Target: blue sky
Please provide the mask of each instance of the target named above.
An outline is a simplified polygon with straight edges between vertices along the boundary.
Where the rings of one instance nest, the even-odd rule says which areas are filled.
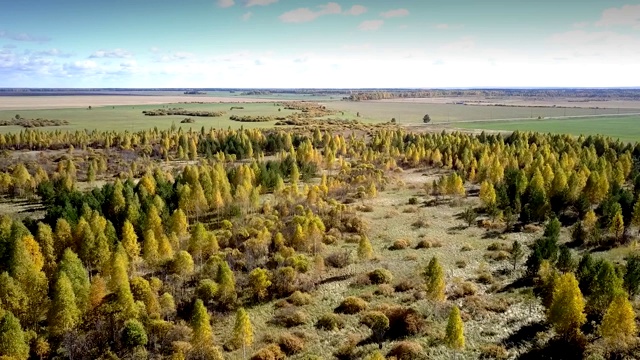
[[[487,86],[640,86],[640,4],[627,1],[559,0],[501,0],[497,1],[457,0],[362,0],[358,1],[270,0],[0,0],[0,87],[464,87]]]

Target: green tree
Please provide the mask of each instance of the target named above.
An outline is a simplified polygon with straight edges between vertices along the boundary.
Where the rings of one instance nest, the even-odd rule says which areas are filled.
[[[138,320],[134,319],[130,319],[125,322],[124,327],[122,331],[122,340],[124,345],[128,348],[134,348],[140,346],[144,346],[148,343],[148,338],[144,326]]]
[[[210,317],[201,299],[197,299],[194,306],[191,321],[191,327],[193,331],[191,340],[191,344],[197,349],[198,348],[203,349],[213,342],[213,334],[210,322]]]
[[[561,245],[560,247],[558,259],[556,266],[559,270],[565,273],[573,271],[575,266],[575,262],[569,249],[566,245]]]
[[[604,313],[615,296],[622,291],[622,279],[619,278],[612,263],[608,261],[603,261],[599,267],[592,284],[591,289],[591,295],[589,299],[589,306],[590,310],[600,314]]]
[[[172,262],[171,270],[173,273],[183,277],[191,275],[194,271],[194,262],[190,254],[184,250],[176,253]]]
[[[58,273],[60,274],[64,273],[71,282],[77,307],[82,313],[86,310],[89,303],[90,283],[88,273],[81,261],[75,253],[69,249],[66,248],[58,265]]]
[[[216,282],[218,283],[218,299],[220,306],[224,309],[228,309],[232,308],[235,304],[237,297],[235,286],[235,279],[234,275],[226,261],[221,261],[219,265]]]
[[[454,306],[451,311],[449,317],[446,329],[445,342],[447,346],[453,349],[463,349],[465,345],[464,330],[464,326],[461,317],[460,311],[458,307]]]
[[[383,339],[386,332],[389,328],[390,324],[388,317],[383,313],[379,311],[370,311],[365,313],[360,322],[372,330],[372,337],[375,342],[380,343]]]
[[[253,342],[253,328],[251,324],[249,316],[243,308],[239,308],[237,311],[235,324],[233,332],[233,341],[239,348],[241,345],[243,352],[243,358],[246,359],[246,346],[251,346]]]
[[[624,287],[628,293],[632,296],[638,295],[640,288],[640,255],[635,254],[630,256],[626,259],[627,261],[625,273],[623,279],[623,283]]]
[[[476,211],[472,207],[468,207],[462,214],[463,219],[467,225],[467,227],[471,227],[472,224],[476,221],[477,215]]]
[[[63,272],[57,276],[57,280],[53,289],[53,297],[49,313],[48,322],[50,333],[54,336],[60,336],[72,330],[80,321],[81,312],[77,306],[72,284],[66,274]]]
[[[111,276],[109,285],[112,291],[115,295],[115,301],[117,305],[117,309],[123,319],[130,319],[135,318],[138,314],[138,310],[134,302],[134,301],[127,272],[128,265],[124,249],[120,246],[112,256],[110,268]]]
[[[516,240],[515,240],[512,245],[511,254],[511,260],[513,264],[513,270],[515,271],[517,267],[518,262],[521,260],[524,255],[524,252],[520,243]]]
[[[25,337],[25,334],[22,329],[19,320],[10,312],[5,312],[0,321],[0,357],[7,356],[9,359],[24,360],[28,359],[29,355],[29,346]]]
[[[436,257],[432,257],[423,275],[425,279],[426,285],[427,296],[432,300],[440,302],[445,300],[445,288],[446,286],[444,276],[444,272]]]
[[[553,300],[548,312],[548,321],[552,324],[555,329],[557,334],[567,337],[574,337],[580,333],[580,328],[586,321],[586,317],[584,313],[584,300],[577,281],[572,273],[567,273],[560,276],[556,282],[553,294]]]

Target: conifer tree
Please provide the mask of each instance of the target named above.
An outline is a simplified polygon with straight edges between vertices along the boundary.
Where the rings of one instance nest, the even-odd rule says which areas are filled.
[[[458,307],[454,306],[451,311],[449,317],[446,329],[445,342],[447,346],[453,349],[463,349],[465,345],[464,330],[464,326],[461,317],[460,311]]]
[[[165,234],[161,234],[163,235],[159,238],[158,245],[158,252],[160,259],[165,260],[170,259],[172,258],[174,253],[169,239]]]
[[[172,214],[170,222],[171,226],[170,227],[171,232],[174,232],[179,238],[183,237],[187,234],[188,226],[188,221],[186,215],[182,209],[176,209]]]
[[[159,258],[158,243],[154,231],[149,229],[144,233],[143,248],[143,257],[147,264],[154,265],[158,263],[160,256]]]
[[[591,287],[591,295],[589,299],[589,306],[590,310],[599,313],[604,313],[616,295],[617,294],[622,291],[622,279],[619,278],[612,263],[605,260],[599,266]]]
[[[53,290],[53,297],[49,313],[48,322],[50,333],[54,336],[61,336],[74,328],[79,322],[81,313],[76,304],[76,300],[71,282],[65,273],[61,272],[57,277]]]
[[[625,230],[624,223],[622,214],[622,210],[619,206],[616,212],[613,216],[610,223],[609,230],[614,236],[617,241],[620,241],[622,237],[624,234],[624,228]]]
[[[197,299],[194,306],[191,321],[191,327],[193,331],[191,340],[191,344],[197,349],[203,349],[208,346],[213,342],[213,334],[210,322],[210,317],[201,299]]]
[[[189,252],[195,257],[196,261],[201,265],[203,261],[203,254],[208,235],[207,231],[202,223],[196,222],[192,229],[188,247]]]
[[[8,359],[27,360],[29,356],[29,346],[25,337],[25,334],[22,329],[19,321],[11,312],[5,311],[4,314],[0,320],[0,357],[8,356]]]
[[[235,278],[233,273],[229,267],[228,262],[222,260],[219,265],[216,282],[218,283],[218,300],[221,306],[226,309],[232,308],[235,304],[237,297],[235,286]]]
[[[517,240],[513,242],[511,252],[511,258],[513,265],[513,270],[515,271],[517,267],[517,265],[520,260],[524,255],[524,253],[522,249],[522,247],[518,241]]]
[[[496,193],[494,188],[492,184],[486,180],[481,183],[480,192],[479,196],[486,208],[491,208],[495,205],[496,201]]]
[[[635,320],[635,312],[625,293],[623,292],[619,292],[609,306],[603,318],[598,332],[605,338],[609,340],[612,340],[617,343],[626,343],[637,335],[637,330]]]
[[[102,302],[104,298],[107,294],[107,286],[105,280],[99,275],[97,275],[92,278],[90,287],[89,296],[89,306],[91,310],[99,306]]]
[[[580,333],[580,328],[586,321],[586,317],[584,313],[584,301],[576,279],[572,273],[567,273],[560,276],[555,283],[552,302],[548,312],[548,321],[553,325],[558,335],[566,337],[574,337]]]
[[[55,251],[54,246],[55,241],[53,236],[53,232],[50,226],[39,221],[37,229],[37,236],[36,236],[38,244],[44,260],[44,265],[43,270],[49,279],[52,276],[56,266],[56,255]]]
[[[246,346],[251,346],[253,342],[253,328],[250,321],[249,317],[244,308],[239,308],[237,311],[235,324],[233,332],[233,341],[237,346],[242,347],[243,353],[243,358],[246,359]]]
[[[125,220],[122,229],[122,245],[127,255],[130,264],[134,264],[138,262],[140,257],[140,246],[138,242],[138,238],[135,232],[135,230],[132,224],[129,220]]]
[[[74,252],[69,249],[66,249],[58,265],[58,274],[64,273],[71,282],[77,307],[82,313],[86,309],[89,302],[90,285],[88,273],[87,271],[78,257]]]
[[[194,271],[194,262],[190,254],[183,250],[176,253],[173,260],[172,265],[172,271],[173,273],[183,277],[191,275]]]
[[[370,242],[367,236],[363,234],[364,235],[360,235],[360,239],[358,249],[358,257],[362,260],[370,260],[373,256],[373,250]]]
[[[131,290],[127,270],[128,264],[124,250],[121,246],[113,253],[110,268],[111,276],[109,286],[111,290],[116,296],[117,309],[123,319],[131,319],[136,317],[138,313]]]
[[[445,297],[445,286],[444,272],[438,261],[437,257],[432,257],[428,265],[426,270],[423,274],[426,282],[426,286],[427,296],[431,299],[438,302],[444,301]]]
[[[65,249],[73,245],[71,225],[63,218],[59,218],[56,223],[55,232],[55,248],[56,256],[61,257]]]

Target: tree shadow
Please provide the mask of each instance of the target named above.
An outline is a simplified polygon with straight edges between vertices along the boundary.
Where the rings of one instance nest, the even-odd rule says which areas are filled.
[[[502,232],[501,232],[497,230],[488,230],[483,234],[481,238],[484,239],[495,239],[502,235]]]
[[[501,293],[508,292],[515,290],[533,286],[533,281],[531,278],[525,277],[521,277],[510,283],[511,284],[506,285],[497,292]]]
[[[582,359],[584,356],[584,348],[578,342],[570,341],[558,338],[554,338],[547,343],[542,347],[535,347],[526,353],[525,353],[516,358],[522,360],[528,360],[551,359],[555,360],[570,359]]]
[[[548,329],[548,325],[541,321],[540,322],[536,322],[525,325],[516,331],[511,334],[506,338],[502,340],[502,344],[508,349],[514,348],[518,348],[534,340],[537,333]]]
[[[446,230],[449,231],[453,232],[456,231],[460,231],[464,230],[468,228],[468,226],[464,225],[457,225],[455,226],[450,227]]]

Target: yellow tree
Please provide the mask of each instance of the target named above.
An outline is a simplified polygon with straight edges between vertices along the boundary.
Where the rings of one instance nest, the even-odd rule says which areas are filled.
[[[213,341],[213,334],[210,322],[210,317],[201,299],[197,299],[195,303],[191,320],[191,327],[193,331],[191,341],[191,343],[195,349],[203,349],[211,345]]]
[[[236,315],[236,319],[233,334],[233,341],[237,346],[241,346],[243,351],[243,358],[246,359],[246,346],[251,346],[253,342],[253,328],[250,321],[249,317],[244,308],[238,308]]]
[[[484,180],[481,185],[479,196],[482,202],[484,203],[485,207],[490,208],[494,206],[496,202],[496,193],[494,187],[491,182]]]
[[[361,236],[360,234],[360,239],[358,249],[358,257],[363,260],[370,260],[373,256],[373,249],[369,240],[367,236],[363,234]]]
[[[464,331],[464,326],[461,317],[460,311],[458,307],[454,306],[451,311],[449,316],[448,323],[446,329],[445,342],[447,346],[453,349],[460,349],[464,348],[465,344]]]
[[[622,214],[622,210],[619,206],[616,212],[613,216],[611,220],[609,229],[612,234],[614,235],[616,240],[620,241],[624,233],[624,223]]]
[[[560,336],[570,337],[574,337],[580,333],[580,328],[586,321],[586,317],[584,313],[584,300],[577,281],[573,273],[568,272],[560,276],[555,283],[553,294],[553,299],[547,315],[549,321]]]
[[[637,330],[635,320],[635,312],[627,297],[627,294],[623,292],[619,292],[609,306],[603,318],[599,331],[604,338],[619,344],[626,344],[637,335]]]
[[[49,312],[48,322],[50,333],[54,336],[60,336],[72,330],[78,323],[80,319],[81,312],[76,305],[76,301],[71,282],[64,272],[57,275],[57,280],[54,286],[52,303]]]
[[[136,234],[133,226],[129,220],[125,220],[122,230],[122,245],[126,253],[130,263],[133,267],[139,260],[141,248],[138,242],[138,238]]]
[[[441,302],[445,300],[445,288],[446,286],[444,276],[444,272],[438,261],[437,257],[432,257],[423,275],[426,282],[426,286],[427,296],[431,299],[435,301]]]

